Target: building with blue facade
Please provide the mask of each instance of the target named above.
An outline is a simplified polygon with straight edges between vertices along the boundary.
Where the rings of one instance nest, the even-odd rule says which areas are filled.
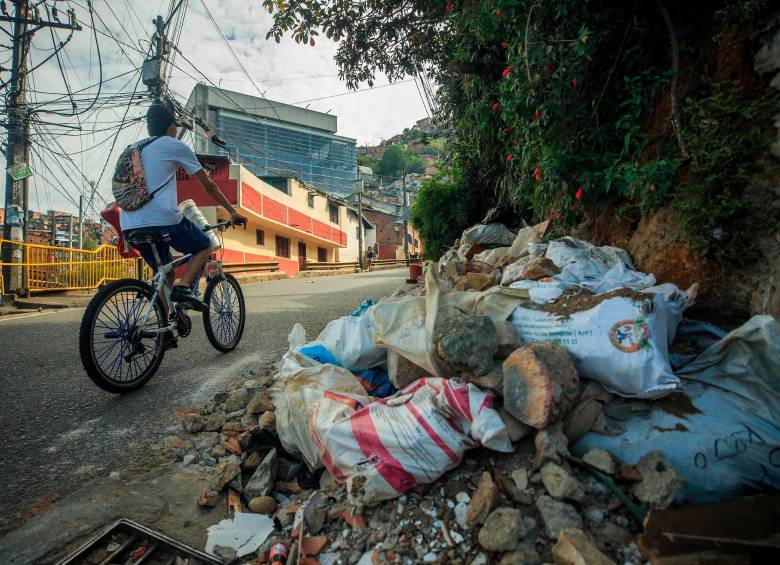
[[[225,143],[224,147],[218,146],[203,135],[195,135],[195,153],[227,155],[270,184],[282,189],[289,177],[297,178],[305,183],[335,195],[345,196],[353,192],[353,184],[357,176],[356,140],[337,135],[337,116],[200,84],[193,89],[187,104],[188,108],[209,127],[209,134],[215,134]]]

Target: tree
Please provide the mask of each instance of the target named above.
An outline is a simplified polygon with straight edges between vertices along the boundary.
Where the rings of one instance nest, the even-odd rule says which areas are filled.
[[[407,174],[414,173],[422,173],[425,169],[424,163],[419,156],[397,143],[386,148],[382,157],[379,161],[377,167],[377,173],[381,176],[387,178],[393,178],[402,177],[404,170],[404,163],[406,167]]]
[[[463,228],[479,221],[481,214],[479,200],[473,192],[473,185],[464,180],[460,171],[456,169],[450,169],[422,182],[418,195],[410,210],[410,222],[420,233],[422,239],[425,243],[425,258],[435,259],[445,252],[461,234]]]
[[[369,155],[357,155],[357,161],[359,166],[365,166],[370,168],[376,172],[378,168],[378,161],[376,158]]]

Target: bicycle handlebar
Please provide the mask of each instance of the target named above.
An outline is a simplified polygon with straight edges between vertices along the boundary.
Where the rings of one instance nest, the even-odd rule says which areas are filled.
[[[213,225],[208,225],[204,226],[203,231],[217,230],[229,227],[233,225],[231,221],[225,220],[220,221]]]

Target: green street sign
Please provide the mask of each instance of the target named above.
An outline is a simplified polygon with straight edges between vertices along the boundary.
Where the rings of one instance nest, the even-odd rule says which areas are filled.
[[[19,181],[29,177],[33,175],[33,173],[29,166],[26,162],[20,162],[8,167],[7,171],[14,181]]]

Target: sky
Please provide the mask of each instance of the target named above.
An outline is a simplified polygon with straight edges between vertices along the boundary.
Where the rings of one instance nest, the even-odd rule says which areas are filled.
[[[262,7],[261,0],[187,0],[184,25],[178,44],[182,55],[176,55],[170,89],[184,102],[197,81],[205,82],[204,75],[223,88],[253,95],[264,91],[266,98],[338,115],[338,134],[357,139],[358,145],[375,144],[402,131],[427,115],[413,79],[378,89],[389,81],[378,75],[373,89],[351,93],[339,79],[335,61],[336,44],[323,36],[316,46],[303,46],[286,37],[281,43],[264,39],[273,18]],[[39,112],[35,118],[41,122],[33,132],[32,178],[30,182],[30,209],[45,211],[49,208],[76,212],[79,192],[91,196],[90,181],[98,184],[91,208],[85,214],[93,218],[110,198],[110,178],[116,158],[126,145],[146,135],[144,122],[136,120],[124,127],[110,152],[115,128],[122,120],[128,104],[123,102],[95,109],[77,119]],[[167,14],[171,0],[93,0],[103,79],[131,71],[142,63],[153,29],[153,17]],[[71,92],[87,88],[76,100],[78,109],[86,108],[100,76],[94,32],[84,24],[61,52],[61,63]],[[32,102],[54,99],[68,92],[55,57],[33,70],[29,84]],[[53,37],[45,28],[33,36],[31,67],[52,53]],[[104,84],[102,92],[132,92],[139,73],[133,72]],[[57,1],[61,13],[70,4],[80,22],[91,25],[86,0]],[[252,78],[254,85],[242,72],[204,10],[204,1],[231,47]],[[127,112],[127,120],[143,116],[149,101],[139,99]],[[10,67],[7,38],[0,49],[0,65]],[[43,110],[54,108],[70,112],[69,103],[39,107]],[[59,29],[55,41],[65,41],[69,32]],[[11,73],[3,71],[0,77],[5,82]],[[71,159],[53,153],[68,153]],[[117,45],[110,34],[125,45]],[[3,23],[3,28],[10,31],[10,24]]]

